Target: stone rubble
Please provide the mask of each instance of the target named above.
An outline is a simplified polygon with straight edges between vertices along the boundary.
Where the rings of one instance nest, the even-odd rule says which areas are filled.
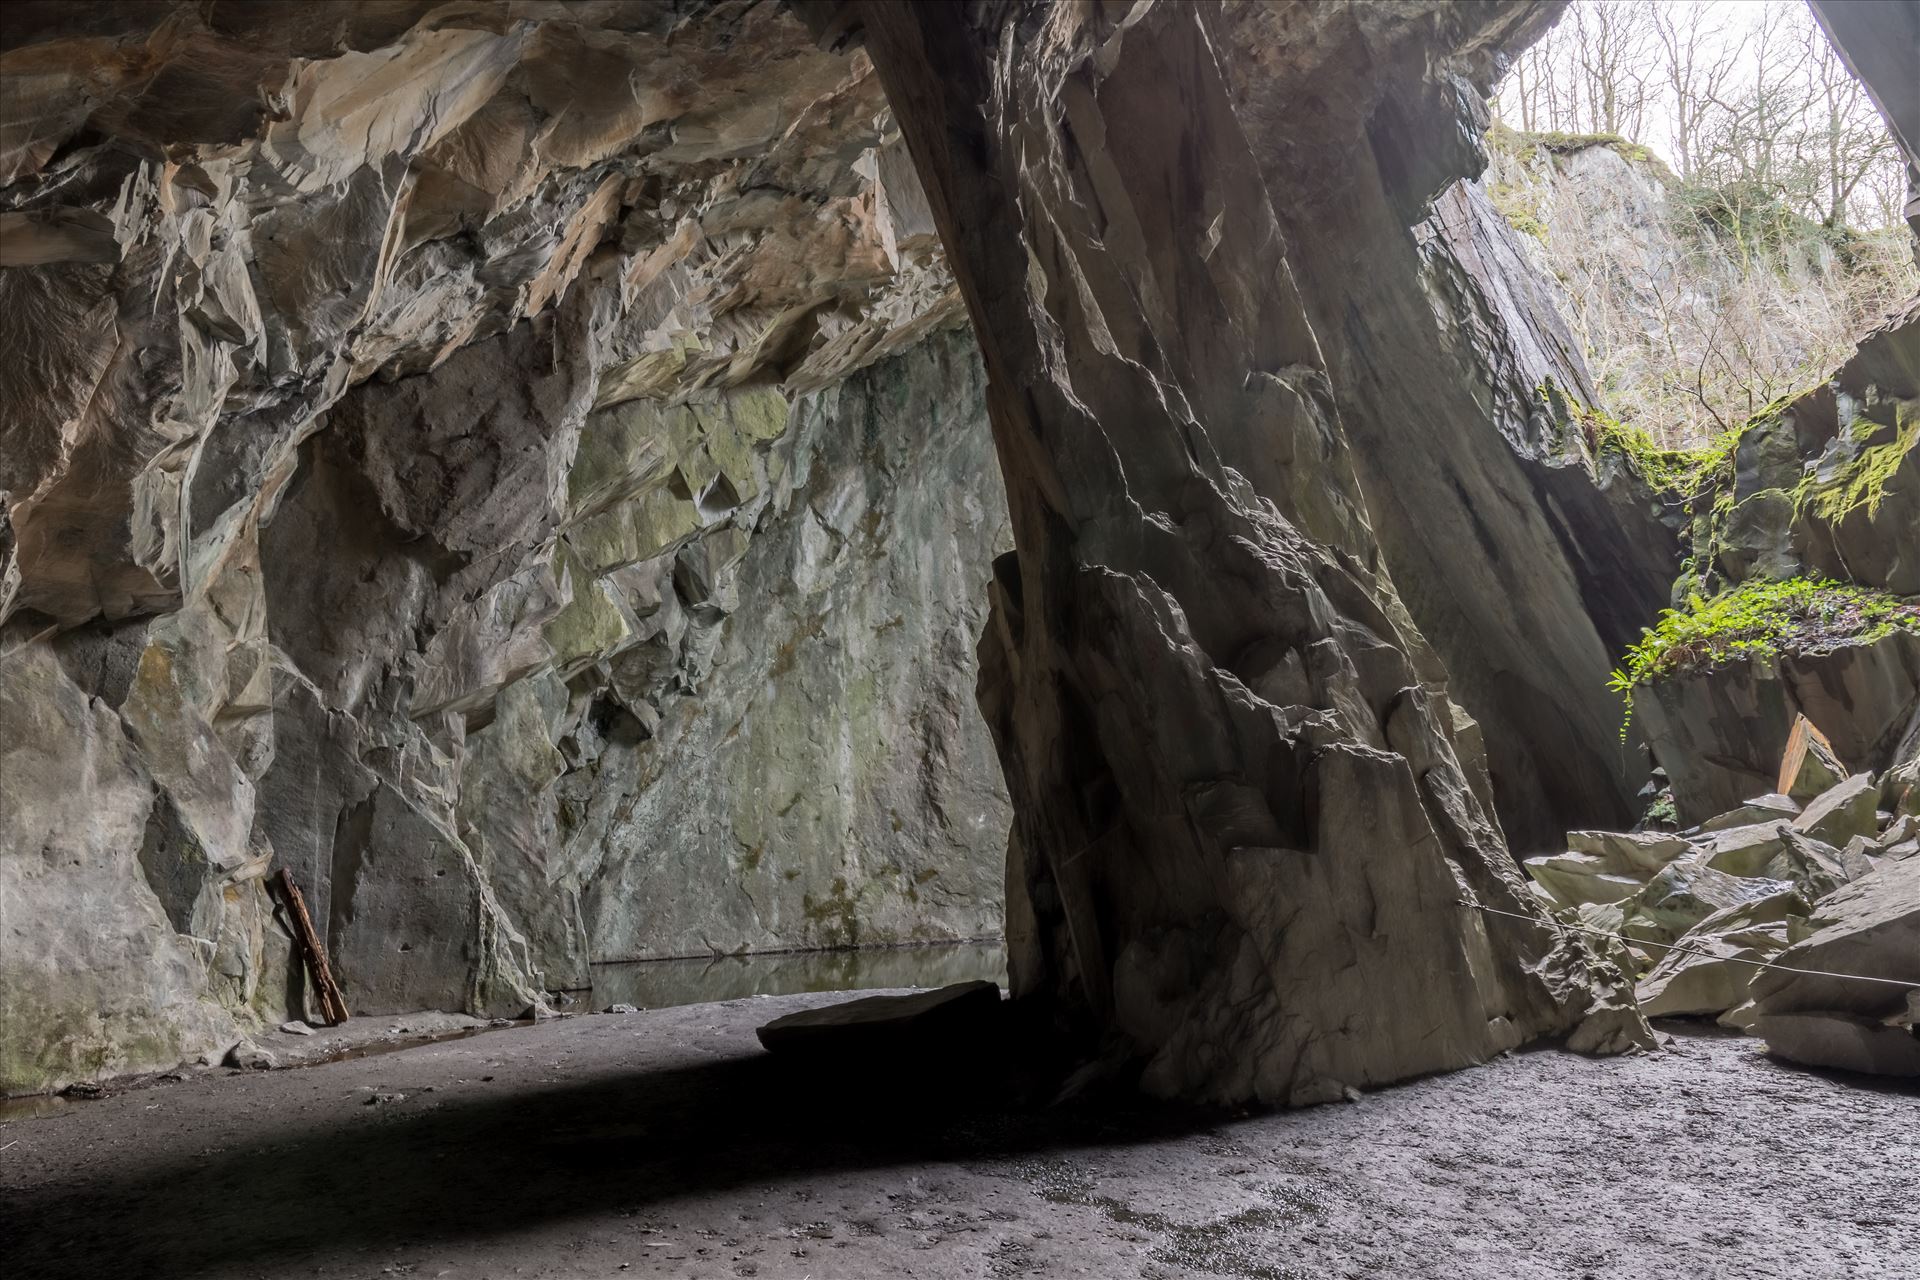
[[[1763,795],[1684,831],[1570,832],[1568,853],[1526,859],[1534,893],[1565,924],[1617,935],[1609,953],[1637,982],[1634,996],[1647,1017],[1712,1017],[1725,1026],[1764,1036],[1772,1052],[1798,1061],[1880,1074],[1920,1075],[1920,1041],[1913,1022],[1920,999],[1920,823],[1909,810],[1920,775],[1920,751],[1879,774],[1862,772],[1840,777],[1801,808],[1784,794]],[[1804,717],[1793,728],[1794,741],[1825,741]],[[1783,760],[1783,774],[1801,776],[1799,759]],[[1849,975],[1830,980],[1788,970]]]

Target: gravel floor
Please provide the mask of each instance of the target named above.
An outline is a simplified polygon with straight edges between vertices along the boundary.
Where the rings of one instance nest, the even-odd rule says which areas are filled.
[[[1241,1118],[1149,1111],[988,1112],[877,1066],[809,1079],[759,1051],[752,1028],[778,1014],[840,997],[792,996],[567,1020],[309,1068],[162,1083],[0,1125],[0,1254],[8,1280],[48,1277],[860,1277],[1251,1277],[1638,1277],[1698,1280],[1912,1277],[1920,1226],[1920,1099],[1912,1089],[1873,1087],[1775,1065],[1748,1040],[1680,1036],[1661,1054],[1598,1062],[1548,1050],[1374,1094],[1356,1104]]]

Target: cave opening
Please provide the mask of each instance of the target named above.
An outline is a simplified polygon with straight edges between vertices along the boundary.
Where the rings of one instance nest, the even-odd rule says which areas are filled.
[[[1279,1276],[1584,1274],[1899,1274],[1917,1200],[1904,1138],[1920,1054],[1920,296],[1908,191],[1920,132],[1920,6],[1572,0],[904,4],[890,0],[234,3],[17,0],[0,23],[0,1101],[0,1235],[9,1275]],[[1672,1222],[1618,1190],[1620,1149],[1659,1165]]]

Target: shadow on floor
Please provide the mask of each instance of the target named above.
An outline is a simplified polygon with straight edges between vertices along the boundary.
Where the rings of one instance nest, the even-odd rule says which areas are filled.
[[[31,1188],[0,1210],[0,1232],[11,1280],[272,1273],[296,1260],[312,1263],[440,1240],[501,1238],[549,1222],[590,1215],[640,1211],[667,1199],[767,1181],[913,1162],[996,1158],[1046,1149],[1152,1140],[1211,1128],[1220,1116],[1116,1103],[1046,1108],[1019,1106],[987,1057],[948,1064],[944,1081],[908,1062],[816,1067],[761,1054],[574,1085],[520,1088],[501,1096],[448,1099],[429,1108],[418,1100],[344,1119],[332,1109],[322,1127],[277,1126],[248,1143],[204,1150],[192,1135],[176,1138],[154,1159],[133,1158],[110,1176]]]

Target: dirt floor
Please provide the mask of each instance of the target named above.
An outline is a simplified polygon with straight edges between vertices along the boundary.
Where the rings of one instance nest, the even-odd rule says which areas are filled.
[[[775,1015],[837,998],[796,996],[564,1020],[295,1070],[203,1073],[0,1124],[0,1269],[8,1277],[738,1277],[1151,1277],[1570,1277],[1716,1280],[1911,1277],[1920,1229],[1920,1096],[1775,1065],[1749,1040],[1679,1035],[1661,1054],[1598,1062],[1547,1050],[1365,1096],[1358,1104],[1241,1118],[1074,1107],[1009,1113],[872,1068],[813,1079],[759,1050],[752,1029]]]

